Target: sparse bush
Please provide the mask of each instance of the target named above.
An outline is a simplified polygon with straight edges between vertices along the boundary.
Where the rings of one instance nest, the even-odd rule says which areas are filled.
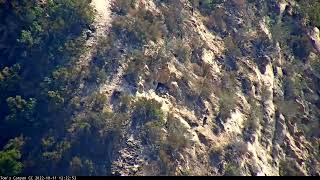
[[[234,141],[232,145],[231,146],[233,149],[236,156],[239,157],[246,155],[248,152],[248,146],[245,142],[241,141]]]
[[[233,74],[225,74],[223,78],[222,79],[222,83],[219,93],[218,91],[220,110],[220,115],[223,121],[230,117],[232,111],[236,108],[237,104],[236,97],[236,82],[235,78]]]
[[[94,93],[88,97],[84,103],[84,105],[87,111],[88,110],[96,112],[102,112],[103,110],[103,109],[107,103],[107,98],[104,94],[97,92],[98,93]]]
[[[172,50],[173,50],[174,56],[177,57],[178,60],[183,63],[190,62],[191,58],[191,54],[192,50],[191,48],[185,40],[181,39],[173,39],[168,42],[168,48]]]
[[[250,113],[248,118],[245,123],[245,127],[244,128],[247,133],[252,134],[256,132],[259,126],[259,124],[263,119],[263,110],[261,106],[256,100],[251,100],[250,98],[249,102],[250,106]]]
[[[290,77],[286,77],[286,79],[285,79],[283,84],[284,88],[284,96],[285,96],[287,100],[292,99],[296,98],[294,97],[299,97],[299,96],[301,93],[301,88],[302,88],[298,78]]]
[[[125,74],[126,78],[125,79],[130,83],[128,84],[136,85],[137,82],[138,84],[139,77],[140,75],[143,79],[145,76],[145,66],[150,64],[151,63],[151,59],[143,54],[141,51],[134,51],[131,55],[132,59],[129,63],[127,69],[126,67]]]
[[[164,23],[152,14],[153,13],[144,9],[138,9],[133,11],[132,11],[129,16],[118,16],[113,22],[113,27],[116,34],[118,35],[129,44],[135,46],[141,46],[149,42],[149,41],[153,41],[155,42],[163,36],[164,32]]]
[[[235,56],[241,56],[241,54],[242,54],[240,49],[234,39],[230,36],[229,36],[225,38],[224,37],[224,42],[227,48],[227,51],[231,54]]]
[[[241,176],[241,172],[238,166],[233,163],[227,163],[225,167],[225,174],[223,175],[228,176]]]
[[[302,11],[305,15],[308,21],[308,23],[314,26],[320,27],[320,2],[312,0],[295,0],[300,4]]]
[[[129,95],[125,94],[124,94],[120,96],[120,111],[124,111],[124,112],[129,109],[132,105],[133,97]]]
[[[233,140],[224,151],[225,153],[226,151],[225,159],[227,163],[225,166],[225,176],[240,176],[242,175],[241,171],[242,173],[240,162],[245,156],[249,152],[248,149],[248,145],[244,142],[241,140]]]
[[[167,141],[166,143],[174,150],[178,150],[187,146],[188,144],[188,140],[185,136],[186,132],[187,134],[187,130],[185,127],[178,123],[179,121],[172,116],[174,115],[168,115],[168,119],[166,125],[168,133]]]
[[[31,98],[27,100],[23,98],[20,96],[14,96],[16,97],[11,97],[7,98],[7,104],[9,108],[10,112],[10,114],[4,119],[6,120],[8,124],[12,124],[18,126],[23,126],[21,127],[16,129],[16,131],[20,129],[21,130],[20,128],[26,128],[26,126],[28,126],[32,124],[32,123],[35,119],[34,114],[35,116],[35,108],[37,103],[36,100]]]
[[[266,85],[263,85],[261,89],[261,101],[264,102],[270,99],[271,95],[273,95],[271,91],[270,91]]]
[[[163,131],[164,126],[165,128],[165,124],[164,119],[161,119],[157,121],[152,121],[145,123],[144,128],[145,133],[148,138],[144,137],[143,139],[144,139],[149,142],[151,142],[149,145],[153,146],[153,149],[156,150],[157,150],[162,147],[165,143],[165,134]]]
[[[136,2],[136,0],[118,0],[114,1],[114,3],[112,7],[112,11],[115,12],[120,15],[124,15],[128,14],[129,11],[133,9],[133,6]]]
[[[284,115],[285,117],[290,118],[296,117],[299,113],[298,105],[293,101],[287,101],[279,100],[281,101],[277,101],[276,103],[280,113]]]
[[[315,71],[316,74],[320,74],[320,56],[318,55],[317,54],[316,58],[312,59],[310,63],[311,67],[312,67],[313,71]]]
[[[135,102],[133,104],[133,110],[131,118],[132,120],[131,126],[140,129],[141,133],[141,137],[144,143],[148,144],[148,145],[156,154],[164,146],[165,142],[165,134],[163,131],[164,126],[165,128],[165,123],[164,114],[161,109],[161,104],[155,100],[153,99],[149,99],[142,97],[144,98],[140,98]]]
[[[135,128],[135,126],[141,124],[139,125],[145,124],[149,122],[158,122],[163,121],[164,117],[164,115],[161,109],[161,104],[155,100],[153,99],[150,100],[146,98],[139,98],[133,105],[134,107],[132,119],[133,120],[132,124]]]
[[[165,18],[164,22],[169,33],[176,36],[177,37],[181,37],[183,36],[185,31],[184,31],[186,27],[185,28],[184,22],[187,18],[187,14],[185,10],[184,9],[183,4],[179,1],[174,0],[170,0],[168,3],[167,7],[163,8],[161,8],[161,10],[166,18]]]
[[[222,3],[224,1],[220,0],[189,0],[191,3],[193,7],[198,8],[199,8],[200,12],[205,15],[210,15],[212,12],[214,8],[218,3]]]
[[[88,82],[96,83],[101,84],[99,83],[104,83],[107,79],[107,74],[104,69],[101,69],[95,66],[96,67],[92,67],[90,71],[90,74],[88,78]]]
[[[234,109],[236,106],[236,100],[234,94],[233,94],[229,92],[222,92],[219,96],[220,114],[223,121],[230,117],[231,113]]]
[[[208,98],[212,95],[210,94],[213,94],[213,89],[214,89],[212,81],[206,77],[201,80],[199,95],[200,97],[204,98]]]
[[[286,158],[286,159],[280,161],[280,165],[279,165],[280,167],[279,172],[280,176],[299,176],[304,175],[298,172],[295,166],[295,164],[296,164],[294,160],[290,158]]]

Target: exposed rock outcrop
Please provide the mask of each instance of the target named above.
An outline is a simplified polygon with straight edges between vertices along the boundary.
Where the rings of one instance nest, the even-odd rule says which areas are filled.
[[[196,5],[184,0],[176,1],[143,1],[133,4],[131,12],[136,15],[139,10],[150,11],[149,18],[166,27],[157,40],[148,40],[140,50],[139,63],[136,87],[129,83],[117,84],[117,86],[134,99],[142,97],[160,102],[165,121],[161,126],[158,139],[152,139],[153,143],[143,141],[142,129],[129,127],[122,143],[114,154],[113,173],[117,175],[250,175],[258,176],[267,175],[283,175],[293,170],[300,175],[319,175],[319,150],[315,150],[320,135],[314,132],[319,126],[318,113],[319,99],[310,98],[318,93],[318,79],[306,72],[309,57],[313,50],[320,52],[319,30],[315,27],[309,34],[305,34],[305,27],[294,8],[296,4],[290,1],[247,1],[243,0],[221,1],[212,4],[212,12],[205,8],[202,0]],[[181,8],[181,12],[167,12],[171,5]],[[168,18],[176,18],[176,24],[166,24]],[[124,67],[131,63],[132,58],[128,58],[124,60]],[[124,43],[123,47],[130,51],[132,47]],[[117,83],[123,76],[117,76]],[[171,25],[178,29],[171,30]],[[113,92],[113,88],[105,88]],[[137,87],[137,91],[129,90]],[[104,87],[109,87],[107,81]]]

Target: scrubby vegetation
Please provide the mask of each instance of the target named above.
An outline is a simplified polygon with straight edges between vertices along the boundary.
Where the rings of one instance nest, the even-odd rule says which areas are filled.
[[[244,138],[245,140],[249,140],[250,135],[255,134],[259,127],[259,125],[263,120],[263,109],[260,105],[256,100],[251,99],[249,100],[250,108],[250,109],[248,117],[245,123],[244,131],[245,129],[244,136],[245,136]]]
[[[283,160],[280,163],[280,175],[283,176],[301,176],[302,174],[298,172],[295,168],[296,168],[295,166],[295,162],[294,160],[290,158],[287,158]]]
[[[315,26],[320,27],[320,2],[316,0],[317,1],[307,0],[296,0],[299,4],[301,7],[301,8],[307,19],[309,24]]]
[[[94,10],[89,4],[92,0],[0,0],[0,169],[0,175],[111,175],[113,155],[119,153],[117,148],[126,144],[130,133],[140,140],[145,149],[138,149],[144,153],[153,155],[161,175],[192,175],[192,169],[183,167],[177,162],[179,158],[188,164],[190,159],[182,153],[194,144],[196,129],[207,126],[219,126],[219,133],[214,133],[217,139],[226,130],[222,128],[235,110],[243,112],[245,108],[238,102],[242,95],[248,98],[249,107],[244,124],[244,139],[250,142],[249,136],[256,133],[261,124],[265,125],[264,112],[264,102],[273,98],[276,110],[289,122],[297,122],[297,127],[314,146],[319,146],[318,98],[317,93],[319,78],[305,76],[299,64],[308,62],[312,47],[306,34],[295,29],[299,21],[274,19],[271,14],[267,19],[267,26],[272,30],[273,42],[264,36],[260,38],[259,32],[249,27],[243,33],[245,23],[232,16],[235,12],[222,8],[224,5],[232,7],[237,11],[249,4],[253,6],[256,1],[191,0],[187,1],[170,0],[152,1],[152,7],[137,0],[115,0],[112,7],[113,17],[109,34],[98,42],[98,47],[87,67],[78,67],[80,56],[86,52],[85,45],[88,29],[93,33]],[[273,62],[279,57],[265,58],[275,50],[270,47],[278,42],[283,51],[284,61],[282,77],[277,83],[284,98],[279,98],[265,87],[252,93],[252,85],[249,79],[242,81],[240,71],[247,67],[240,66],[245,55],[261,70],[260,81],[266,70],[266,64],[279,65]],[[229,175],[243,175],[239,161],[248,153],[248,146],[240,140],[224,149],[226,163],[220,174]],[[159,97],[170,101],[169,105],[183,108],[196,117],[182,117],[183,112],[164,112],[161,103],[155,99],[142,97],[136,98],[135,94],[142,85],[144,89],[142,93],[154,93],[159,85],[166,90]],[[298,1],[297,11],[302,11],[308,26],[320,26],[320,2],[308,0]],[[120,67],[125,71],[122,78],[125,94],[118,90],[111,95],[118,103],[109,102],[109,97],[103,92],[99,92],[98,87],[117,74]],[[280,175],[295,175],[295,161],[288,158],[280,162]],[[165,66],[170,66],[169,78],[160,79],[157,73]],[[319,56],[309,62],[313,71],[320,72]],[[203,57],[206,51],[211,51],[214,56],[205,63]],[[210,33],[214,37],[211,43],[204,36]],[[217,122],[206,117],[199,123],[204,116],[215,117]],[[198,145],[205,153],[206,147],[201,145],[202,140]],[[241,83],[243,92],[238,91]],[[298,101],[305,97],[306,102]],[[246,38],[245,33],[253,35]],[[292,53],[292,57],[288,58],[288,53]],[[223,47],[223,52],[216,52]],[[251,73],[248,69],[245,73]]]
[[[90,0],[57,0],[40,2],[40,1],[15,0],[11,1],[0,1],[0,59],[0,107],[0,146],[1,150],[0,161],[1,175],[38,174],[68,174],[69,163],[76,154],[74,150],[85,142],[79,135],[73,138],[67,134],[72,120],[72,113],[81,106],[77,101],[78,85],[81,73],[69,66],[84,50],[82,46],[85,40],[82,34],[90,25],[93,21],[95,11],[89,6]],[[81,154],[82,166],[96,160],[92,157],[86,156],[84,152],[76,152]],[[102,114],[90,114],[92,121],[98,121]],[[87,138],[92,138],[97,135],[88,133]],[[82,121],[84,129],[89,130],[93,127],[86,127]],[[101,128],[98,122],[96,128]],[[91,122],[89,126],[95,126]]]
[[[225,170],[225,176],[241,176],[241,172],[237,166],[231,163],[230,163],[226,165]]]
[[[235,77],[236,76],[232,75],[226,74],[223,78],[221,90],[219,92],[219,98],[220,112],[220,116],[222,120],[226,122],[227,119],[230,118],[231,113],[235,110],[236,104],[236,86],[237,88]]]

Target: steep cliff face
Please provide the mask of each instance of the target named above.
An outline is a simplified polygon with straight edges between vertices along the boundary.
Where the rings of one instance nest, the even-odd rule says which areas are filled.
[[[298,3],[291,1],[265,1],[261,0],[249,1],[220,1],[152,0],[130,1],[114,0],[113,5],[113,18],[112,29],[109,36],[110,48],[97,58],[115,58],[121,62],[117,71],[108,75],[109,79],[101,84],[100,93],[106,94],[110,104],[105,105],[108,111],[128,113],[129,119],[122,125],[123,131],[120,140],[110,155],[112,160],[112,173],[118,175],[319,175],[320,168],[319,149],[319,77],[316,65],[319,61],[319,51],[317,45],[319,38],[318,29],[306,25]]]

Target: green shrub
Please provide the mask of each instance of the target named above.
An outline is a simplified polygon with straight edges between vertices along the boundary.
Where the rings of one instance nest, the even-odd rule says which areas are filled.
[[[36,100],[31,98],[28,100],[23,99],[21,96],[17,96],[15,97],[11,97],[7,98],[7,103],[10,110],[10,114],[6,117],[6,120],[10,123],[16,124],[17,122],[17,125],[27,125],[23,123],[31,123],[34,118],[34,109],[36,105]]]
[[[165,138],[164,134],[162,130],[165,126],[165,123],[164,114],[161,109],[161,104],[157,102],[157,101],[153,99],[148,99],[143,97],[141,98],[140,98],[133,104],[134,108],[133,110],[131,120],[132,118],[132,127],[137,128],[141,127],[142,133],[142,139],[147,142],[149,146],[151,146],[153,151],[157,152],[159,149],[164,143]]]
[[[229,92],[221,92],[219,96],[220,114],[223,121],[224,119],[224,121],[228,118],[230,118],[231,113],[234,109],[236,106],[236,100],[234,94],[233,94]]]
[[[17,161],[20,159],[21,159],[21,153],[17,150],[9,150],[7,151],[0,151],[0,175],[3,176],[13,176],[18,175],[22,172],[23,168],[23,164]]]
[[[103,68],[101,69],[95,66],[91,68],[89,78],[88,77],[89,82],[94,82],[98,84],[104,83],[107,79],[107,74],[105,70]]]
[[[168,134],[167,139],[168,140],[164,143],[166,144],[175,151],[178,150],[180,150],[188,146],[188,140],[185,136],[185,134],[189,131],[185,127],[178,123],[177,119],[174,118],[172,114],[169,114],[167,119],[166,126]]]
[[[236,85],[237,87],[236,80],[234,74],[225,74],[222,79],[222,83],[218,93],[220,109],[220,114],[223,121],[230,117],[232,111],[236,108],[237,104],[236,95]]]
[[[21,79],[21,76],[19,75],[21,70],[21,66],[18,64],[16,64],[11,67],[7,67],[3,68],[0,72],[0,98],[2,99],[4,98],[1,98],[6,96],[6,93],[4,92],[13,92],[17,91],[19,83]]]
[[[107,103],[108,99],[107,99],[106,95],[105,95],[101,93],[95,93],[91,95],[88,99],[86,103],[87,103],[87,109],[89,109],[96,112],[102,112],[103,110],[103,109]]]
[[[320,2],[312,0],[295,0],[298,1],[301,7],[302,11],[305,15],[309,23],[314,26],[320,27]]]
[[[228,176],[241,176],[241,172],[239,167],[233,163],[227,163],[225,167],[225,174],[223,175]]]
[[[158,122],[163,121],[164,117],[164,115],[161,109],[161,104],[157,102],[157,101],[153,99],[149,100],[149,99],[142,97],[144,98],[140,98],[134,103],[133,118],[133,124],[143,124],[154,121],[154,122]]]
[[[139,81],[139,77],[144,78],[145,78],[146,74],[145,73],[145,67],[147,64],[150,68],[149,64],[155,62],[149,57],[144,55],[141,51],[136,50],[130,54],[130,56],[132,59],[128,64],[128,65],[125,70],[125,79],[131,84],[135,86],[138,82]]]
[[[88,175],[93,176],[95,171],[93,162],[90,160],[76,156],[75,157],[74,156],[70,162],[69,167],[69,173],[75,175],[79,176],[83,176]]]

